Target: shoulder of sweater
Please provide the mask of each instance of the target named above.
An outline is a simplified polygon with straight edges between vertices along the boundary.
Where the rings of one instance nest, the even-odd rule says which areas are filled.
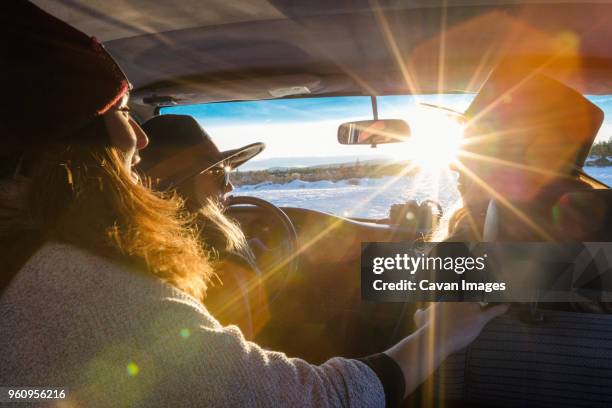
[[[209,316],[202,304],[186,293],[164,282],[155,276],[140,272],[114,261],[69,244],[49,242],[44,245],[27,261],[9,286],[8,291],[17,290],[39,293],[56,294],[64,299],[75,301],[101,302],[114,300],[115,304],[122,299],[124,304],[149,304],[159,302],[181,303]]]

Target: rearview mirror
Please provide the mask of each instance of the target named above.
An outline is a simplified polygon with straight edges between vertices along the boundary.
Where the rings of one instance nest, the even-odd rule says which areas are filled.
[[[340,144],[353,145],[370,145],[374,147],[379,144],[396,143],[404,141],[410,137],[410,127],[404,120],[396,119],[386,119],[382,120],[368,120],[344,123],[338,127],[338,141]]]

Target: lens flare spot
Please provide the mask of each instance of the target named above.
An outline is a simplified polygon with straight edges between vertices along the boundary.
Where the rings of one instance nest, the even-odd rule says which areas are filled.
[[[557,34],[556,39],[559,48],[567,54],[573,54],[578,52],[580,45],[580,37],[574,33],[569,31],[562,31]]]
[[[181,338],[186,339],[190,337],[190,330],[187,328],[182,328],[179,333]]]
[[[133,362],[129,362],[127,366],[127,372],[130,377],[134,377],[138,375],[139,371],[139,369],[138,365]]]

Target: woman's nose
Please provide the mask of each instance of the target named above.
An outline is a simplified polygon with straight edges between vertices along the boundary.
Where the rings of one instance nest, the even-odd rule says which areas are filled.
[[[136,147],[139,151],[143,149],[148,145],[149,141],[148,137],[146,134],[138,124],[134,120],[130,119],[130,121],[136,135]]]
[[[234,189],[234,187],[230,180],[225,186],[224,193],[226,194],[232,192]]]

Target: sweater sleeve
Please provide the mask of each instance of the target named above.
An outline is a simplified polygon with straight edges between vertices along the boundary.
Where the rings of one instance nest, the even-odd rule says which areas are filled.
[[[386,407],[400,407],[403,401],[405,392],[405,379],[400,366],[390,357],[384,353],[379,353],[358,359],[366,364],[375,372],[382,384],[385,393]]]
[[[312,365],[301,359],[289,358],[283,353],[265,350],[251,342],[246,341],[236,326],[221,327],[210,322],[211,317],[194,305],[172,298],[165,298],[159,305],[154,332],[158,333],[158,339],[148,347],[139,351],[145,365],[151,365],[161,376],[160,381],[165,385],[159,392],[158,399],[176,406],[244,406],[357,407],[383,407],[385,403],[385,393],[377,375],[368,365],[356,360],[340,358],[333,358],[321,365]]]
[[[11,351],[0,356],[0,383],[19,385],[53,385],[66,387],[75,406],[102,407],[168,407],[381,407],[385,405],[385,390],[376,374],[367,364],[353,359],[333,358],[319,366],[278,352],[268,351],[245,339],[237,326],[224,327],[195,299],[149,275],[137,273],[98,257],[65,245],[48,244],[31,259],[18,274],[0,300],[0,332],[8,334],[0,337],[0,349]]]

